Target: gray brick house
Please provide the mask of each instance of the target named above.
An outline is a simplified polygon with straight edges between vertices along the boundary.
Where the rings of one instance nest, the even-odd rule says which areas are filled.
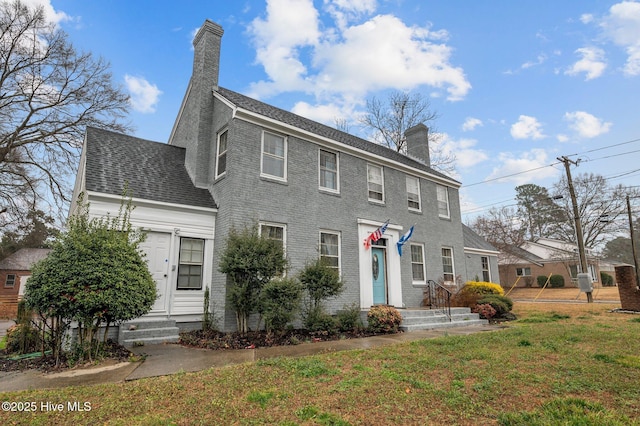
[[[261,233],[282,242],[294,275],[307,263],[321,256],[338,269],[347,287],[341,296],[330,303],[333,311],[355,303],[364,310],[377,303],[401,307],[419,307],[427,280],[453,282],[485,275],[497,279],[497,252],[469,230],[462,231],[458,190],[461,183],[429,167],[428,130],[422,124],[407,131],[408,156],[218,86],[218,75],[222,28],[207,20],[194,39],[193,73],[167,145],[93,128],[88,129],[76,182],[74,200],[81,191],[88,195],[93,216],[117,211],[123,186],[127,181],[136,206],[131,221],[150,233],[144,247],[161,296],[148,316],[170,317],[186,328],[201,320],[204,288],[210,287],[215,311],[224,312],[221,329],[235,330],[235,314],[225,309],[226,277],[218,271],[218,262],[230,229],[258,224]],[[415,229],[401,256],[395,244],[413,224]],[[366,238],[388,222],[382,237],[369,247],[364,244]]]

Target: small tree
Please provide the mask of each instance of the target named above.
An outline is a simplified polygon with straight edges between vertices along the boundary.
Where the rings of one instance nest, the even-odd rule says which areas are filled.
[[[260,312],[265,322],[265,328],[268,333],[284,331],[287,325],[294,319],[300,308],[300,303],[303,291],[303,288],[297,280],[290,278],[278,278],[271,281],[264,286],[260,295]]]
[[[300,273],[299,278],[302,283],[307,294],[306,304],[304,313],[305,321],[305,326],[313,331],[319,329],[318,325],[327,324],[331,321],[324,317],[328,316],[324,311],[323,302],[327,299],[339,295],[342,291],[344,285],[337,271],[325,264],[322,260],[319,259],[314,262],[307,265]]]
[[[259,296],[262,289],[271,279],[284,273],[287,264],[282,245],[278,242],[258,235],[257,225],[250,228],[245,228],[241,231],[232,229],[228,237],[226,247],[220,259],[219,271],[227,274],[228,282],[227,299],[231,307],[236,313],[238,331],[245,333],[249,331],[248,320],[251,314],[258,312],[259,306]]]
[[[47,258],[35,265],[26,289],[25,299],[28,307],[34,309],[42,319],[43,329],[47,330],[50,337],[49,344],[59,364],[64,334],[72,321],[77,321],[79,342],[82,354],[90,360],[99,347],[99,339],[96,333],[101,326],[106,326],[102,341],[106,340],[110,324],[116,324],[142,316],[150,310],[157,296],[155,283],[148,269],[139,247],[145,235],[132,229],[129,219],[132,208],[130,202],[123,202],[118,217],[89,218],[88,205],[80,199],[77,213],[70,217],[67,231],[55,243],[52,251]]]

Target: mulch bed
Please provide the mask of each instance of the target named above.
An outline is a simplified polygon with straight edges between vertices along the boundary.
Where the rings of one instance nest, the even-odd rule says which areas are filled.
[[[180,344],[185,346],[202,348],[215,350],[238,349],[250,349],[262,347],[287,346],[308,342],[331,341],[346,339],[360,338],[384,334],[388,333],[376,333],[365,330],[335,333],[319,332],[312,332],[302,329],[294,329],[279,333],[267,333],[264,331],[251,331],[244,334],[236,332],[230,333],[226,333],[210,330],[206,331],[198,330],[188,332],[180,333]]]

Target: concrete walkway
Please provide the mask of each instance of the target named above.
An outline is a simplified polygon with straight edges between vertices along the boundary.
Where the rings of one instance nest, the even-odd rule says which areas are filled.
[[[305,343],[299,345],[237,350],[212,350],[189,348],[174,344],[166,344],[152,345],[134,348],[133,352],[139,355],[145,355],[144,361],[119,363],[109,362],[93,368],[77,369],[56,373],[44,373],[30,370],[23,372],[0,372],[0,392],[14,391],[30,389],[47,389],[71,386],[82,386],[106,383],[114,383],[151,377],[168,375],[180,372],[191,372],[278,357],[299,357],[339,351],[374,348],[409,341],[433,338],[449,335],[467,335],[475,333],[499,330],[504,327],[491,325],[475,325],[471,326],[444,328],[362,338],[323,342]]]

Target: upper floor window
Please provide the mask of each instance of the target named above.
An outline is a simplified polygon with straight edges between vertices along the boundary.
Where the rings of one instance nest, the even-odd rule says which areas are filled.
[[[323,150],[319,150],[319,184],[320,188],[337,192],[339,191],[338,182],[338,155],[335,153]]]
[[[216,172],[215,176],[216,178],[223,175],[226,171],[227,142],[228,133],[227,129],[218,135],[217,153],[216,162]]]
[[[15,284],[16,279],[16,275],[14,274],[7,274],[6,276],[6,280],[4,286],[4,287],[9,288],[13,288]]]
[[[324,231],[320,231],[320,258],[323,263],[329,267],[335,270],[339,273],[340,271],[340,235],[338,232]]]
[[[422,244],[410,244],[411,252],[412,278],[414,283],[425,283],[425,270],[424,247]]]
[[[437,187],[437,191],[438,211],[440,217],[446,218],[450,218],[450,213],[448,192],[448,188],[439,184]]]
[[[182,290],[198,290],[202,289],[202,284],[204,257],[204,239],[181,238],[180,246],[177,289]]]
[[[406,176],[406,184],[408,207],[410,210],[419,211],[421,210],[420,185],[419,179],[415,177],[411,176]]]
[[[453,283],[455,278],[455,274],[453,254],[453,249],[444,247],[442,249],[443,277],[446,283]]]
[[[261,173],[262,175],[277,178],[281,180],[286,180],[287,168],[287,142],[286,137],[265,131],[263,133],[262,150]]]
[[[371,201],[384,202],[384,184],[383,169],[382,167],[369,164],[367,168],[368,180],[368,199]]]
[[[481,256],[481,261],[483,280],[485,282],[491,282],[490,271],[489,262],[489,258],[486,256]]]

